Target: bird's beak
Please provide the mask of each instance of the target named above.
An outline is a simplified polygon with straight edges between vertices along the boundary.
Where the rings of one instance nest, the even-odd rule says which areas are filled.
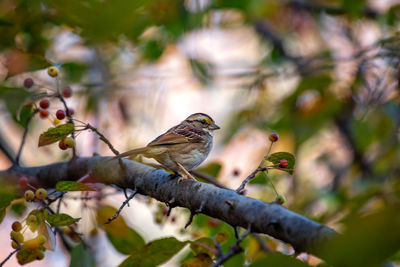
[[[211,130],[216,130],[220,129],[220,127],[214,123],[210,125],[209,128]]]

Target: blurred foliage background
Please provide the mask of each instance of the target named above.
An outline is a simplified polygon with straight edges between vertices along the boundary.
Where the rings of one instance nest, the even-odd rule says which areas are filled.
[[[223,129],[217,133],[215,148],[201,169],[234,190],[259,163],[268,149],[268,133],[275,132],[281,136],[273,151],[287,151],[296,154],[296,172],[294,177],[282,172],[270,172],[267,177],[260,175],[247,187],[246,195],[269,202],[276,198],[269,182],[274,182],[278,192],[286,196],[289,209],[339,230],[353,233],[336,244],[330,244],[328,261],[339,266],[372,266],[388,259],[400,263],[399,242],[400,161],[399,138],[400,117],[399,96],[399,56],[400,40],[398,35],[400,3],[394,0],[313,0],[251,0],[247,1],[225,0],[156,0],[152,1],[110,0],[63,1],[41,0],[1,0],[0,5],[0,148],[0,166],[4,169],[12,165],[7,157],[14,157],[20,143],[26,120],[21,108],[27,98],[41,90],[55,87],[54,80],[47,76],[46,68],[53,65],[60,69],[60,84],[72,86],[74,96],[67,102],[75,111],[74,118],[96,126],[121,152],[145,144],[195,111],[209,113]],[[195,217],[194,225],[187,230],[181,230],[189,213],[183,210],[173,211],[173,219],[165,217],[164,207],[141,196],[124,214],[132,227],[148,241],[161,236],[174,235],[184,239],[208,238],[222,232],[230,235],[225,249],[234,242],[233,231],[229,226],[202,215]],[[245,252],[228,261],[225,266],[242,266],[258,259],[261,267],[267,264],[302,264],[268,251],[277,251],[287,254],[293,253],[291,246],[264,236],[261,241],[253,236],[244,241]],[[38,136],[52,125],[53,119],[34,118],[21,160],[28,167],[67,159],[72,155],[53,146],[37,149]],[[80,156],[112,153],[91,133],[82,133],[77,138],[77,151]],[[124,257],[109,244],[97,245],[96,262],[101,266],[116,266]],[[192,249],[168,264],[172,266],[201,253]],[[320,264],[321,260],[309,255],[299,255],[300,259],[310,265]],[[53,260],[62,258],[65,252],[60,249],[53,257],[46,253],[46,263],[51,265]],[[101,200],[118,207],[123,200],[123,195]],[[35,86],[28,90],[23,87],[23,81],[29,77],[34,78]],[[87,233],[93,225],[87,217],[80,230]],[[71,211],[71,206],[84,204],[69,204],[69,212],[83,218],[80,209]],[[99,251],[113,256],[106,261]],[[54,102],[50,108],[56,112],[58,103]],[[2,236],[8,236],[8,230],[1,230]],[[4,259],[9,252],[4,251],[0,254]],[[11,213],[9,221],[18,214]],[[99,237],[104,244],[109,241]]]

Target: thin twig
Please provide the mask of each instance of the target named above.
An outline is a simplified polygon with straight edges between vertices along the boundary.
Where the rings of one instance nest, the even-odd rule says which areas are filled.
[[[29,129],[29,125],[32,119],[39,111],[38,109],[35,109],[32,114],[31,114],[27,120],[26,124],[22,138],[20,147],[19,148],[18,152],[16,156],[15,163],[17,165],[19,165],[20,158],[25,142],[27,134]]]
[[[260,172],[267,170],[267,168],[261,166],[264,164],[265,160],[265,158],[264,158],[258,167],[246,178],[236,190],[237,193],[242,194],[243,194],[244,189],[247,183],[248,183],[253,179],[254,179],[256,175]]]
[[[267,170],[267,168],[263,167],[264,164],[266,160],[269,156],[274,142],[271,142],[266,156],[263,159],[255,170],[246,178],[236,190],[237,193],[242,194],[243,194],[246,184],[250,182],[253,178],[254,179],[258,172],[262,172]]]
[[[192,223],[194,216],[201,212],[202,212],[202,211],[204,207],[205,201],[203,200],[200,205],[199,209],[195,210],[196,211],[191,211],[191,213],[189,219],[184,228],[186,228]]]
[[[213,177],[202,172],[195,170],[190,171],[190,173],[191,173],[197,177],[206,181],[218,187],[226,189],[230,189],[224,185],[219,182]]]
[[[220,255],[218,255],[218,257],[216,261],[211,267],[217,267],[221,265],[235,255],[238,254],[244,250],[240,247],[240,243],[251,233],[251,225],[249,224],[248,228],[244,234],[238,238],[234,245],[231,246],[227,252],[227,253]]]
[[[109,140],[94,127],[89,124],[86,124],[86,129],[89,129],[96,133],[103,142],[107,144],[110,149],[115,155],[119,155],[120,154],[118,150],[115,149]]]
[[[0,264],[0,267],[2,267],[15,253],[19,250],[17,249],[16,249],[10,253]]]
[[[119,216],[120,213],[125,206],[126,205],[127,205],[130,200],[134,198],[134,197],[137,193],[137,191],[135,190],[133,190],[132,194],[124,201],[116,213],[105,222],[105,224],[108,224]]]

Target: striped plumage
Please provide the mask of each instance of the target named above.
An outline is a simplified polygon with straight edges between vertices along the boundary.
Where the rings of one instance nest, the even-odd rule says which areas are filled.
[[[202,113],[196,113],[191,115],[178,125],[173,127],[163,134],[159,136],[151,142],[145,147],[136,149],[123,153],[115,158],[118,158],[130,156],[131,157],[140,154],[149,158],[153,158],[168,169],[177,172],[184,171],[185,173],[199,166],[207,157],[212,148],[213,140],[213,131],[219,129],[212,118],[206,114]],[[184,170],[178,165],[180,164],[185,170]]]

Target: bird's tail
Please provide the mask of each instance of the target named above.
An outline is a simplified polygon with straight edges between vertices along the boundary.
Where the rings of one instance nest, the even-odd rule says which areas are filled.
[[[143,148],[139,148],[131,150],[128,151],[120,154],[110,159],[112,160],[121,158],[126,157],[132,157],[141,154],[145,154],[147,152],[148,148],[149,147],[141,147]]]

